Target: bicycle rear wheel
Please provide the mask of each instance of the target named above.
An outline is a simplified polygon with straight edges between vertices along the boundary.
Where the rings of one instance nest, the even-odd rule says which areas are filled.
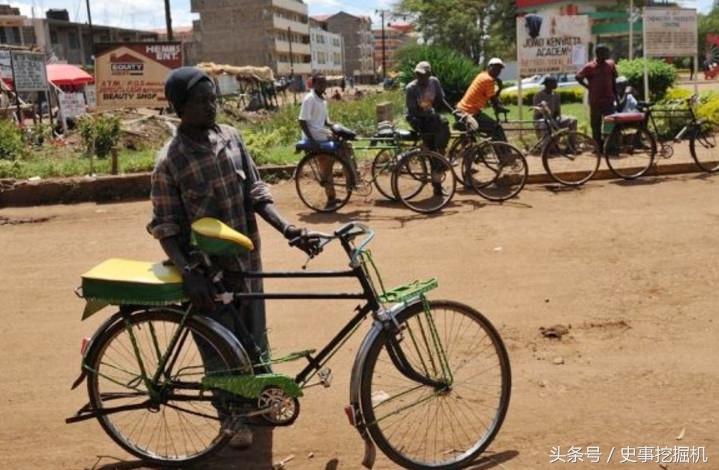
[[[374,184],[378,191],[388,200],[395,201],[396,197],[392,191],[392,186],[391,182],[392,178],[392,174],[396,165],[396,159],[393,153],[387,149],[382,149],[375,157],[372,163],[371,171]]]
[[[231,436],[222,429],[220,409],[225,410],[230,406],[220,397],[204,391],[201,382],[202,378],[213,373],[229,373],[242,370],[242,363],[224,339],[202,324],[189,318],[180,336],[180,340],[170,355],[172,365],[169,376],[160,377],[157,395],[153,396],[142,378],[142,372],[134,349],[135,344],[147,375],[151,378],[159,366],[159,358],[168,351],[173,334],[180,328],[181,312],[167,310],[151,310],[131,316],[127,322],[116,323],[99,337],[85,361],[89,369],[87,383],[91,406],[96,410],[148,403],[145,407],[98,416],[102,428],[122,448],[141,459],[160,465],[186,465],[208,456],[222,447]],[[134,339],[128,334],[131,329]]]
[[[646,174],[652,166],[656,155],[656,143],[654,138],[645,127],[640,127],[616,125],[604,144],[604,156],[611,171],[618,177],[628,180],[636,179]]]
[[[719,149],[717,149],[717,142],[716,137],[717,131],[716,127],[708,123],[703,123],[695,128],[690,138],[689,146],[691,154],[698,166],[704,171],[709,173],[713,173],[719,170]]]
[[[315,211],[324,213],[337,211],[347,204],[353,191],[354,181],[353,173],[348,164],[337,156],[326,154],[312,154],[304,157],[298,165],[295,174],[295,183],[298,196],[307,207]]]
[[[450,164],[443,156],[435,152],[421,149],[417,149],[401,154],[392,176],[392,188],[393,192],[402,204],[411,210],[423,214],[432,213],[440,210],[450,202],[456,190],[456,181]]]
[[[505,201],[518,195],[526,183],[528,175],[528,167],[525,157],[519,149],[505,142],[483,141],[465,149],[463,165],[467,176],[475,192],[482,197],[491,201]]]
[[[601,157],[596,141],[589,136],[580,132],[570,131],[554,135],[544,147],[542,155],[542,160],[546,173],[555,181],[566,186],[579,186],[590,180],[599,168]]]
[[[423,303],[416,303],[398,313],[396,319],[400,326],[401,335],[383,331],[370,345],[363,362],[360,386],[360,406],[369,433],[376,444],[389,458],[402,467],[416,469],[446,469],[463,468],[487,448],[501,427],[509,405],[511,389],[511,375],[509,359],[501,338],[490,322],[477,311],[465,305],[449,301],[430,301],[426,313]],[[390,352],[392,341],[396,338],[412,369],[445,385],[437,388],[419,383],[410,379],[396,367]]]

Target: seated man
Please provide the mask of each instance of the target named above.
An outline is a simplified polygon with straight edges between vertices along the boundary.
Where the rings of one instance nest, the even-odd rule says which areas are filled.
[[[499,77],[504,67],[503,61],[498,58],[493,58],[488,62],[488,70],[477,75],[462,99],[457,105],[458,110],[468,115],[467,124],[470,128],[491,136],[492,140],[499,141],[507,141],[504,131],[493,118],[481,111],[490,101],[497,112],[504,112],[508,111],[499,103],[497,87],[501,88]]]
[[[324,97],[327,86],[326,77],[319,72],[311,77],[312,88],[302,101],[299,117],[299,124],[302,131],[302,138],[310,143],[314,153],[320,153],[322,143],[332,140],[333,136],[331,129],[332,124],[329,119],[327,102]],[[327,198],[326,209],[331,209],[339,203],[337,199],[332,175],[333,158],[328,155],[318,155],[317,159],[321,178]]]
[[[431,75],[431,66],[429,62],[421,61],[415,68],[415,80],[408,84],[406,88],[406,96],[407,120],[414,130],[422,134],[426,146],[431,150],[443,154],[449,141],[450,133],[448,121],[439,114],[439,110],[446,107],[443,90],[440,81],[435,77]]]
[[[551,118],[554,119],[560,128],[567,128],[571,131],[577,131],[577,118],[561,115],[561,99],[558,93],[555,92],[558,86],[558,82],[557,78],[551,75],[546,75],[543,81],[544,88],[535,95],[533,101],[533,106],[538,107],[545,103],[549,110]],[[538,132],[540,138],[544,138],[546,127],[543,113],[535,109],[534,114],[535,126]]]
[[[415,131],[421,134],[425,145],[428,149],[444,155],[450,138],[450,131],[448,121],[438,113],[441,108],[449,109],[446,103],[443,90],[440,81],[435,77],[431,75],[431,66],[429,62],[423,61],[417,64],[415,68],[415,80],[407,85],[406,92],[407,121]],[[435,197],[444,195],[441,184],[442,174],[438,168],[432,167],[432,184]]]
[[[638,102],[634,95],[634,89],[630,86],[627,77],[621,76],[616,79],[617,95],[617,113],[635,113],[639,112],[638,106]]]

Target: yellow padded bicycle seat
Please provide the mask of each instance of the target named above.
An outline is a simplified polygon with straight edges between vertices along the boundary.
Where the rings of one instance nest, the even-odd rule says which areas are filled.
[[[183,289],[182,277],[180,273],[174,266],[157,263],[120,259],[108,259],[82,275],[82,295],[88,302],[83,319],[106,305],[117,305],[134,304],[159,306],[177,303],[187,299]]]
[[[192,243],[200,249],[205,252],[212,255],[232,255],[246,253],[254,250],[254,245],[251,239],[215,218],[206,217],[199,219],[192,223]]]

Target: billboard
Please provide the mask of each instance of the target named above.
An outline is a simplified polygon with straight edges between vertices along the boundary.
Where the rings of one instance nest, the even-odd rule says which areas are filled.
[[[156,108],[168,106],[164,96],[164,82],[170,71],[182,65],[182,47],[180,42],[142,42],[135,43],[99,44],[96,48],[96,64],[95,68],[96,80],[96,94],[97,110],[109,109],[145,107]]]
[[[47,75],[44,54],[40,53],[21,52],[11,51],[12,65],[12,76],[14,84],[14,89],[20,92],[47,91]]]
[[[531,14],[517,18],[517,45],[518,63],[521,75],[528,75],[550,73],[568,73],[575,72],[588,61],[588,46],[591,40],[591,34],[590,21],[588,15],[577,15]]]
[[[693,57],[697,54],[698,32],[697,15],[695,9],[663,8],[644,8],[644,15],[645,53],[647,57]]]

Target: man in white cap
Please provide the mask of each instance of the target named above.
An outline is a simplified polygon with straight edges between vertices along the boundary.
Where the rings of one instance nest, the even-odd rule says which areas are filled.
[[[492,140],[499,141],[506,141],[506,136],[503,130],[494,119],[481,111],[490,101],[496,112],[504,112],[508,111],[500,103],[498,97],[501,86],[500,74],[505,66],[503,61],[499,58],[492,58],[488,63],[487,70],[477,75],[457,106],[458,110],[468,115],[467,123],[470,128],[478,130],[491,136]]]

